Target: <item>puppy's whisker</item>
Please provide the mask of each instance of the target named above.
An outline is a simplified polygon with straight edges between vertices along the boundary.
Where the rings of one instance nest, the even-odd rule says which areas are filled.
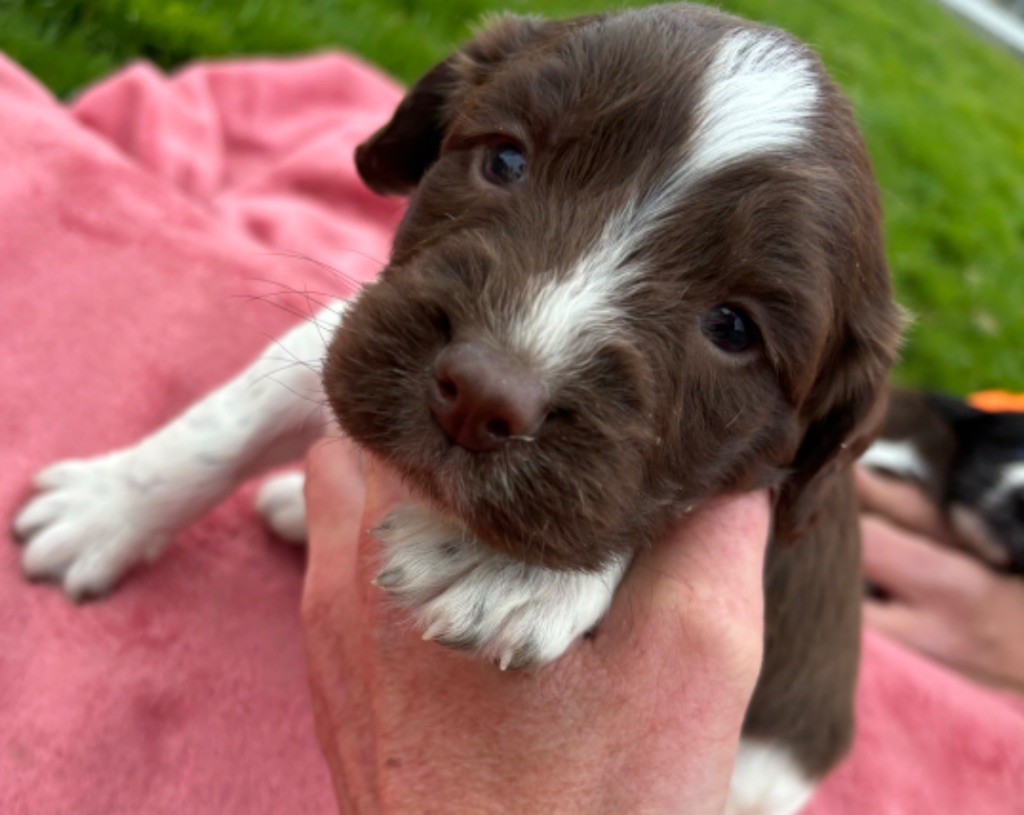
[[[272,376],[268,376],[271,380],[273,382],[288,391],[296,397],[315,405],[319,409],[321,405],[320,401],[307,394],[301,393]]]
[[[269,278],[258,276],[248,276],[244,278],[249,281],[264,283],[271,286],[276,286],[280,291],[270,293],[262,296],[278,296],[285,293],[289,293],[309,299],[308,295],[315,295],[326,298],[330,301],[344,299],[344,296],[335,292],[322,291],[304,288],[298,289],[285,283]],[[329,304],[314,300],[315,303],[323,308],[327,308]],[[341,313],[333,309],[329,309],[332,313],[339,314]]]
[[[268,372],[258,377],[248,384],[247,389],[251,389],[257,386],[266,380],[285,372],[297,366],[302,364],[301,362],[293,361],[285,364],[278,368]]]
[[[313,310],[313,304],[308,293],[302,292],[306,302],[308,316],[312,324],[316,327],[318,335],[324,348],[328,348],[328,342],[324,334],[323,329],[316,317]],[[332,312],[333,313],[338,314],[338,312]]]
[[[302,360],[297,358],[293,359],[286,359],[278,357],[268,357],[269,361],[288,363],[291,365],[302,365],[311,370],[318,372],[322,371],[322,366],[323,362],[322,358],[316,358],[309,360]]]
[[[322,372],[323,358],[319,358],[315,362],[304,360],[298,356],[288,348],[279,340],[268,334],[264,334],[270,339],[272,344],[276,346],[281,350],[294,362],[301,365],[311,372],[319,376]]]
[[[304,322],[312,324],[320,328],[324,328],[316,318],[311,316],[307,313],[278,302],[271,298],[278,296],[275,294],[261,295],[247,295],[239,294],[237,295],[229,295],[227,299],[240,299],[249,302],[258,301],[271,306],[291,315]]]
[[[324,262],[298,252],[277,251],[264,253],[270,256],[274,256],[303,261],[317,266],[341,278],[355,288],[359,288],[362,284],[358,279]],[[347,248],[338,248],[337,251],[346,252],[358,255],[376,264],[379,269],[385,266],[386,262],[359,250]]]

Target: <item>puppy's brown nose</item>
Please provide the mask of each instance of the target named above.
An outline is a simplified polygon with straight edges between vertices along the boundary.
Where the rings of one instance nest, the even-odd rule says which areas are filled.
[[[546,388],[537,376],[508,358],[482,344],[470,342],[456,342],[446,347],[436,358],[429,400],[433,415],[452,441],[468,450],[491,451],[499,448],[510,440],[534,435],[544,421],[546,406]]]

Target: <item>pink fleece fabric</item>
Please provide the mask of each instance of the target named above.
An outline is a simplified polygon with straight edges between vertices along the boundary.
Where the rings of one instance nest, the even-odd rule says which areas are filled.
[[[272,298],[286,288],[343,296],[374,275],[387,252],[401,205],[375,197],[360,184],[351,159],[354,146],[386,118],[401,93],[392,82],[350,57],[327,55],[290,61],[256,61],[199,66],[167,78],[144,64],[128,68],[65,108],[16,66],[0,58],[0,433],[0,516],[8,518],[25,494],[31,472],[57,458],[94,454],[132,442],[238,369],[308,306],[303,297]],[[15,544],[0,546],[0,814],[73,815],[329,813],[336,807],[314,736],[307,693],[299,613],[303,553],[270,538],[254,515],[251,485],[183,534],[156,567],[140,569],[107,600],[74,608],[54,589],[22,582]],[[858,701],[859,737],[850,759],[820,790],[808,811],[814,815],[1018,813],[1024,810],[1024,711],[1011,699],[980,689],[880,639],[868,635]]]

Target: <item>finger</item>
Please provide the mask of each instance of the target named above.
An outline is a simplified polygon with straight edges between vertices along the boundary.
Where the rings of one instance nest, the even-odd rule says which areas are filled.
[[[398,476],[372,455],[367,455],[364,459],[364,467],[366,479],[366,492],[364,508],[361,516],[359,544],[361,566],[364,571],[364,579],[370,583],[377,577],[379,561],[380,543],[373,532],[395,506],[408,499],[408,493],[404,488]]]
[[[921,560],[927,562],[929,553],[919,540],[901,528],[880,517],[863,514],[860,518],[862,549],[861,563],[863,576],[870,582],[894,597],[906,602],[919,602],[926,593],[919,585],[923,579],[921,572]]]
[[[978,679],[985,675],[967,642],[955,627],[944,618],[928,610],[923,610],[898,603],[889,603],[867,600],[863,604],[863,619],[865,626],[911,649]]]
[[[865,626],[916,650],[924,651],[928,638],[925,633],[927,629],[926,616],[916,608],[899,602],[884,602],[866,598],[863,604],[863,622]]]
[[[315,529],[318,539],[328,543],[336,543],[349,536],[354,537],[362,514],[366,490],[360,453],[346,438],[328,438],[313,446],[308,455],[306,465],[305,497],[307,508],[307,521],[312,539]]]
[[[942,607],[954,612],[968,609],[974,600],[985,595],[990,578],[988,571],[973,559],[894,525],[883,519],[872,516],[861,516],[863,574],[867,579],[893,596],[911,604]]]
[[[310,695],[319,740],[338,793],[348,800],[372,800],[377,786],[373,766],[366,763],[365,756],[373,753],[372,695],[367,672],[370,651],[366,642],[370,631],[365,622],[362,581],[358,567],[359,535],[366,491],[360,454],[348,440],[328,439],[313,446],[308,455],[305,487],[309,556],[302,606]]]
[[[305,582],[304,607],[307,612],[317,609],[320,614],[336,614],[332,598],[348,596],[357,574],[356,559],[360,520],[362,516],[365,491],[359,453],[347,439],[330,438],[315,444],[307,455],[304,493],[308,534],[308,563]]]
[[[931,612],[896,602],[881,602],[867,599],[863,606],[863,621],[866,626],[910,648],[937,660],[953,665],[959,664],[962,660],[962,650],[959,639],[944,620]]]
[[[856,489],[861,508],[865,512],[885,517],[909,531],[925,535],[941,542],[952,545],[952,538],[940,509],[919,487],[908,481],[881,475],[862,466],[854,467]]]
[[[363,525],[368,528],[372,528],[391,509],[397,504],[409,498],[408,493],[397,474],[373,456],[368,454],[363,460],[366,484],[366,496]]]

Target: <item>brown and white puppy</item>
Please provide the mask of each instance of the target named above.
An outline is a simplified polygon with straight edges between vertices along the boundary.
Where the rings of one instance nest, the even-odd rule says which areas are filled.
[[[951,396],[901,389],[893,389],[882,434],[860,460],[868,466],[920,484],[945,513],[958,544],[996,570],[1024,575],[1024,412],[985,412]]]
[[[377,583],[414,611],[430,637],[508,666],[531,667],[553,660],[602,617],[634,553],[652,542],[674,517],[722,491],[770,488],[775,496],[775,528],[766,568],[766,651],[762,675],[748,713],[730,800],[731,812],[794,813],[850,744],[859,634],[858,537],[848,464],[866,447],[883,412],[885,380],[897,346],[899,314],[891,299],[875,182],[849,106],[812,52],[787,34],[696,5],[678,4],[554,22],[503,16],[415,84],[388,124],[358,150],[357,164],[368,185],[383,193],[412,193],[387,269],[350,304],[328,308],[318,321],[336,332],[325,359],[322,384],[343,430],[384,460],[411,485],[417,501],[398,508],[381,527],[382,567]],[[105,590],[134,562],[157,554],[175,529],[217,501],[241,478],[298,452],[311,441],[308,405],[261,380],[277,348],[240,377],[140,444],[99,459],[56,466],[36,477],[44,492],[18,517],[27,573],[59,580],[73,597]],[[295,538],[304,532],[296,480],[270,483],[259,501],[275,528]],[[316,328],[305,325],[280,342],[302,360],[323,352]],[[300,393],[321,384],[299,365],[285,385]],[[76,530],[89,533],[87,544],[68,543]]]

